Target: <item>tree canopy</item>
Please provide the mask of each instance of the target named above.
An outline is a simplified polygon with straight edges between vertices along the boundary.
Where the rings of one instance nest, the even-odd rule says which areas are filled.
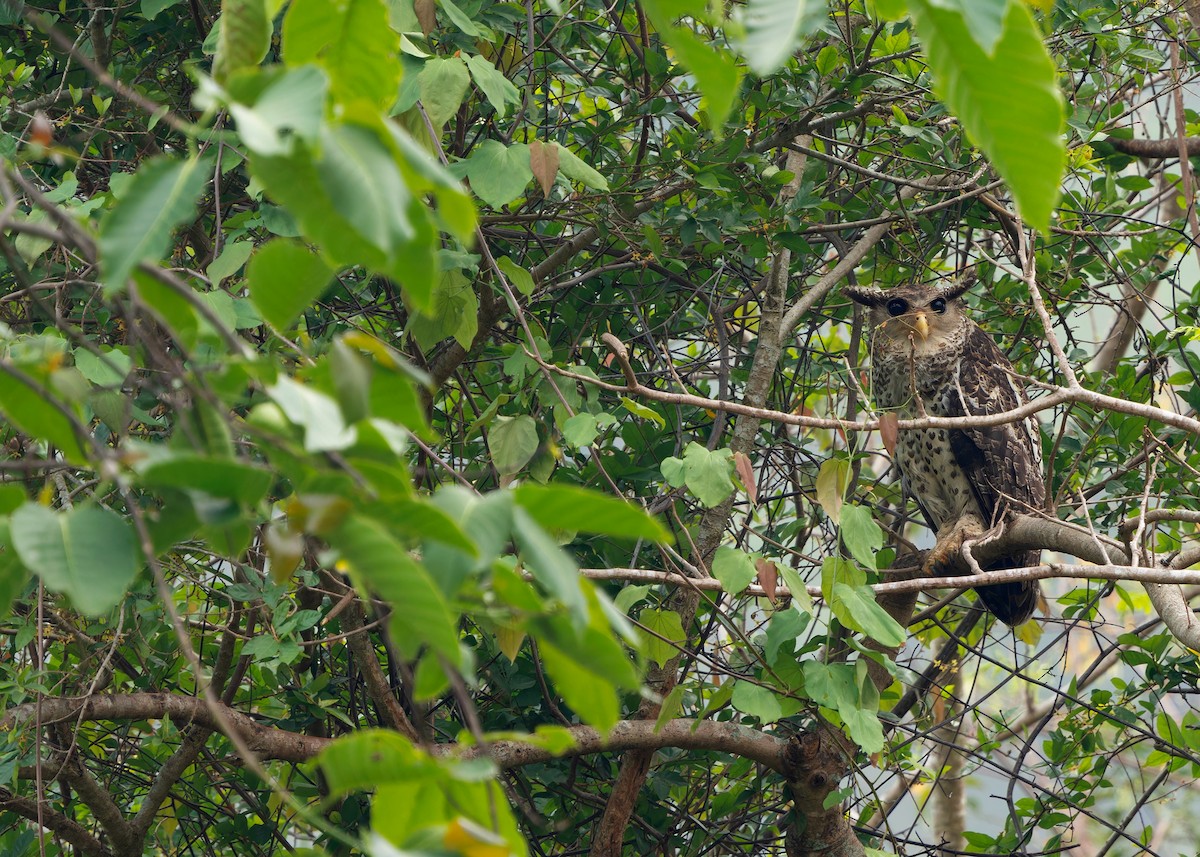
[[[1006,0],[574,0],[150,0],[56,4],[2,0],[0,13],[0,681],[0,851],[6,854],[404,855],[651,854],[1178,854],[1192,847],[1200,758],[1199,570],[1200,228],[1195,208],[1200,10],[1193,3]],[[876,407],[869,384],[864,316],[839,288],[971,276],[971,313],[1011,359],[1031,399],[1042,433],[1049,504],[963,556],[959,577],[926,577],[921,562],[933,539],[890,464],[899,431],[980,418],[904,419]],[[972,584],[1038,577],[1048,597],[1033,621],[1011,631],[979,609]],[[1045,550],[1040,567],[979,573],[980,563],[1018,547]]]

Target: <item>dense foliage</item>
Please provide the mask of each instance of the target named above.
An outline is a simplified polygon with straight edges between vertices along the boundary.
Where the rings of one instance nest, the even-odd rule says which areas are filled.
[[[1198,118],[1186,105],[1200,38],[1182,3],[991,0],[749,0],[724,6],[689,0],[289,0],[150,0],[56,4],[0,3],[0,432],[0,693],[0,851],[6,854],[523,854],[978,853],[1177,854],[1190,847],[1200,765],[1196,599],[1200,408],[1194,156]],[[1014,633],[980,612],[970,592],[920,578],[920,550],[933,540],[889,468],[900,421],[872,406],[863,318],[837,287],[966,275],[974,315],[1013,360],[1039,407],[1051,507],[1005,535],[1045,549],[1045,609]]]

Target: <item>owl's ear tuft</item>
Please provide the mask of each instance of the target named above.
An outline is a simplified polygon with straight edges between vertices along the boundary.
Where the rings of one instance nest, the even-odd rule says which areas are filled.
[[[882,306],[887,300],[887,292],[881,288],[858,286],[843,286],[843,292],[855,302],[865,306],[874,307]]]
[[[971,288],[977,281],[977,270],[973,267],[963,272],[957,279],[948,281],[938,289],[939,296],[947,300],[952,300],[959,297]]]

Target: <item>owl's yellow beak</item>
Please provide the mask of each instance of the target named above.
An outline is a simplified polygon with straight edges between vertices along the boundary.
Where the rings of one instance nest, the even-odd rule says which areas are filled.
[[[925,313],[917,313],[913,325],[916,331],[924,341],[928,338],[930,330],[928,322]]]

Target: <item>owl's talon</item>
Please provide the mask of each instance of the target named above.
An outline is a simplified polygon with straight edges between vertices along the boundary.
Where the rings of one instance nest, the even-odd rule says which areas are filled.
[[[953,523],[951,527],[943,527],[938,533],[937,543],[929,552],[923,564],[923,572],[929,576],[944,576],[961,574],[964,561],[961,555],[964,542],[970,540],[977,540],[984,535],[985,531],[979,519],[973,515],[965,515]]]

